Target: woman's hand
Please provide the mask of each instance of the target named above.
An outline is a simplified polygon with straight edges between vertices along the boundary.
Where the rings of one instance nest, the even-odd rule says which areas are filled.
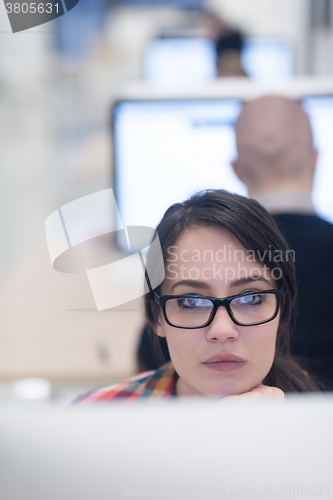
[[[271,400],[275,399],[280,400],[284,400],[285,395],[281,389],[274,387],[266,386],[261,384],[248,392],[238,395],[223,397],[223,401],[229,400],[232,401],[251,401]]]

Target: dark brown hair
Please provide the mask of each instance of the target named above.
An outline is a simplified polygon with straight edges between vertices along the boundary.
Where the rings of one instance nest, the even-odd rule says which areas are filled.
[[[168,249],[173,246],[185,231],[196,226],[209,226],[222,227],[230,231],[246,249],[254,253],[260,260],[261,265],[265,265],[270,269],[278,270],[279,279],[276,279],[279,287],[284,290],[277,336],[276,351],[273,365],[264,382],[267,385],[278,387],[286,392],[309,391],[319,390],[316,385],[289,354],[289,341],[291,317],[296,298],[296,281],[293,255],[271,216],[257,201],[233,194],[223,190],[210,190],[196,193],[183,203],[174,204],[166,211],[156,230],[160,241],[164,262],[166,264]],[[151,300],[151,294],[146,294],[145,299],[145,311],[148,322],[153,332],[160,312],[159,306]],[[147,263],[147,268],[153,271],[155,264],[153,257],[148,254]],[[152,337],[154,348],[159,347],[155,332]],[[272,255],[278,255],[283,258],[272,260]],[[154,290],[160,294],[161,285]]]

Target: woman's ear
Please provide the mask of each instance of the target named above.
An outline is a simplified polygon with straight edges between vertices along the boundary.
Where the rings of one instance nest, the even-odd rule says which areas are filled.
[[[161,337],[165,338],[166,336],[164,331],[164,327],[162,323],[162,319],[161,314],[159,314],[157,320],[155,328],[155,330],[158,336]]]

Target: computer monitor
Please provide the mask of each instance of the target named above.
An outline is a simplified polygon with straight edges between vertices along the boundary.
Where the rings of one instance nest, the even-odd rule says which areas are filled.
[[[333,95],[329,96],[308,97],[303,99],[303,106],[305,110],[309,115],[314,137],[314,144],[319,153],[314,183],[313,194],[313,200],[316,210],[321,217],[333,223],[333,198],[332,194],[333,184],[333,145],[332,141],[333,119]]]
[[[286,498],[331,499],[333,485],[332,464],[333,435],[332,431],[333,405],[331,396],[299,397],[286,403],[276,402],[234,404],[218,401],[193,400],[162,403],[116,403],[89,408],[7,407],[0,409],[0,500],[122,500],[126,498],[170,500],[264,498],[275,500]]]
[[[210,80],[216,77],[216,53],[214,43],[206,38],[194,37],[183,37],[181,38],[158,38],[151,41],[148,45],[145,51],[143,65],[143,75],[145,80],[153,85],[161,87],[168,87],[186,85],[197,85]]]
[[[145,50],[143,60],[143,78],[147,83],[160,88],[168,88],[184,86],[188,87],[198,85],[209,81],[216,77],[217,73],[216,62],[216,47],[212,40],[201,37],[166,37],[153,39],[148,44]],[[245,40],[241,55],[242,64],[247,75],[252,79],[258,82],[276,82],[291,79],[294,73],[294,54],[291,42],[285,38],[273,37],[250,37]]]
[[[230,163],[236,156],[235,137],[233,125],[242,108],[242,99],[230,98],[188,99],[120,101],[115,105],[113,115],[115,187],[118,206],[124,223],[129,226],[156,226],[166,210],[171,204],[182,201],[198,190],[213,188],[221,188],[243,195],[248,195],[245,185],[239,181],[233,171]],[[331,139],[333,127],[333,96],[312,96],[303,98],[303,106],[309,115],[314,134],[315,144],[319,151],[318,162],[313,193],[313,201],[318,214],[333,223],[333,199],[332,195],[333,177],[333,144]]]
[[[294,73],[294,57],[292,43],[288,40],[283,38],[273,37],[255,37],[246,39],[242,52],[242,64],[248,76],[256,81],[265,82],[276,82],[291,79]]]
[[[241,101],[237,99],[220,100],[190,100],[121,102],[115,107],[114,114],[115,184],[117,201],[123,222],[127,225],[143,225],[155,227],[168,207],[175,202],[182,201],[197,190],[220,187],[246,195],[246,189],[235,176],[229,162],[235,155],[235,143],[233,129],[233,124],[241,109]]]

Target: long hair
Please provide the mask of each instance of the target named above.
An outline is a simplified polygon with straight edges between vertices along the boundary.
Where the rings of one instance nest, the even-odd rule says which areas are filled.
[[[209,190],[196,193],[183,203],[176,203],[167,210],[156,229],[160,241],[164,262],[166,263],[169,248],[174,245],[185,231],[193,227],[204,226],[213,226],[227,229],[243,246],[247,250],[256,256],[261,265],[266,266],[278,276],[276,280],[279,288],[283,289],[283,299],[281,305],[274,362],[264,381],[265,384],[278,387],[286,392],[309,391],[319,390],[317,386],[307,373],[303,371],[289,353],[289,340],[291,329],[291,318],[297,295],[294,256],[276,225],[274,219],[257,201],[233,194],[223,190]],[[151,294],[146,294],[145,299],[145,311],[148,322],[153,333],[152,338],[154,349],[158,349],[158,338],[154,331],[160,310],[159,306],[151,300]],[[148,252],[147,263],[148,267],[152,270],[155,264]],[[154,291],[160,294],[161,284]]]

